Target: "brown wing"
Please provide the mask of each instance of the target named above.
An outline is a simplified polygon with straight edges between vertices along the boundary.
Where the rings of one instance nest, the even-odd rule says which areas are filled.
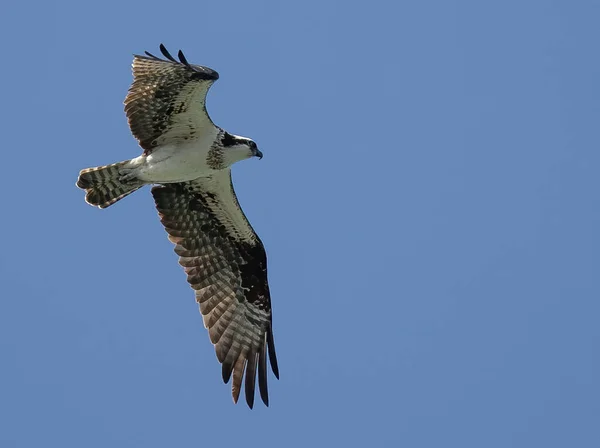
[[[205,99],[209,88],[219,76],[217,72],[207,67],[189,64],[180,50],[178,54],[179,61],[175,60],[161,43],[160,50],[168,60],[163,60],[147,52],[147,56],[134,55],[133,67],[134,80],[124,101],[126,113],[131,131],[147,154],[155,147],[163,144],[176,143],[197,138],[207,126],[214,126],[205,109]]]
[[[279,375],[273,339],[270,295],[267,279],[266,254],[262,243],[248,223],[238,203],[231,183],[230,172],[227,171],[214,177],[183,183],[155,186],[152,191],[161,221],[175,246],[175,251],[180,257],[179,262],[185,269],[188,281],[195,292],[205,326],[215,347],[217,358],[222,364],[223,381],[227,384],[233,373],[232,392],[233,399],[237,404],[243,376],[245,371],[245,395],[249,407],[253,408],[256,371],[258,367],[258,383],[262,400],[268,407],[267,370],[267,350],[273,372],[278,379]]]

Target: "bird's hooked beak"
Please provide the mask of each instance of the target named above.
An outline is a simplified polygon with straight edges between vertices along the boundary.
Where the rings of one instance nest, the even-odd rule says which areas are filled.
[[[263,154],[257,147],[254,151],[254,156],[259,158],[260,159],[264,158],[263,157]]]

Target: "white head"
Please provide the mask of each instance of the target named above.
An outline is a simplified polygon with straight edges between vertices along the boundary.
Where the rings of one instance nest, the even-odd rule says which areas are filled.
[[[222,151],[223,161],[226,166],[230,166],[235,162],[253,157],[257,157],[262,158],[263,156],[262,152],[258,149],[256,143],[252,140],[245,137],[233,135],[224,131],[219,135]]]

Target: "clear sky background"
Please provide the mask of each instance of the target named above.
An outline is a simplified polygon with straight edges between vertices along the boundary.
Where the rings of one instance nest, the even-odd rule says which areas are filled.
[[[600,288],[599,1],[432,1],[375,1],[11,2],[2,6],[2,184],[0,280],[0,447],[229,447],[384,446],[423,447],[600,447]],[[209,93],[208,107],[215,122],[234,133],[253,137],[266,156],[234,167],[234,182],[242,207],[267,247],[281,381],[270,375],[271,407],[233,405],[189,286],[155,211],[148,187],[103,212],[88,206],[74,182],[80,169],[137,156],[139,149],[128,128],[121,104],[131,81],[132,53],[157,52],[161,41],[174,53],[181,47],[190,61],[217,69],[222,76]]]

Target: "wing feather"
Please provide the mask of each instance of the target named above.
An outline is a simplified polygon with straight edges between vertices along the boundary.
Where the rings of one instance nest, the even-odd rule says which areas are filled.
[[[247,360],[245,386],[245,392],[246,400],[248,405],[251,409],[253,408],[255,391],[255,382],[257,363],[257,352],[251,348]],[[264,402],[268,407],[268,400]]]
[[[233,399],[235,403],[237,403],[241,389],[242,378],[245,368],[247,361],[246,355],[247,351],[243,351],[238,358],[233,368],[232,394]]]
[[[219,77],[217,72],[209,68],[197,65],[191,65],[180,50],[178,62],[161,43],[160,50],[167,60],[161,59],[146,51],[147,56],[135,55],[132,65],[134,80],[125,99],[125,110],[132,133],[146,153],[150,153],[156,146],[197,139],[207,127],[214,126],[205,108],[206,95],[211,85]]]
[[[273,340],[270,296],[267,279],[266,256],[263,245],[248,223],[235,197],[229,172],[210,180],[203,179],[185,183],[163,185],[154,187],[152,191],[161,220],[180,258],[180,263],[186,272],[189,284],[196,291],[196,299],[211,341],[214,345],[217,358],[222,364],[222,376],[225,384],[232,378],[232,398],[237,402],[245,374],[245,395],[248,406],[253,407],[257,368],[260,394],[263,402],[268,406],[268,398],[266,364],[268,356],[274,375],[279,376]]]
[[[267,370],[267,344],[263,342],[263,344],[259,358],[258,373],[258,380],[260,393],[262,401],[268,406],[269,399],[268,396]]]

